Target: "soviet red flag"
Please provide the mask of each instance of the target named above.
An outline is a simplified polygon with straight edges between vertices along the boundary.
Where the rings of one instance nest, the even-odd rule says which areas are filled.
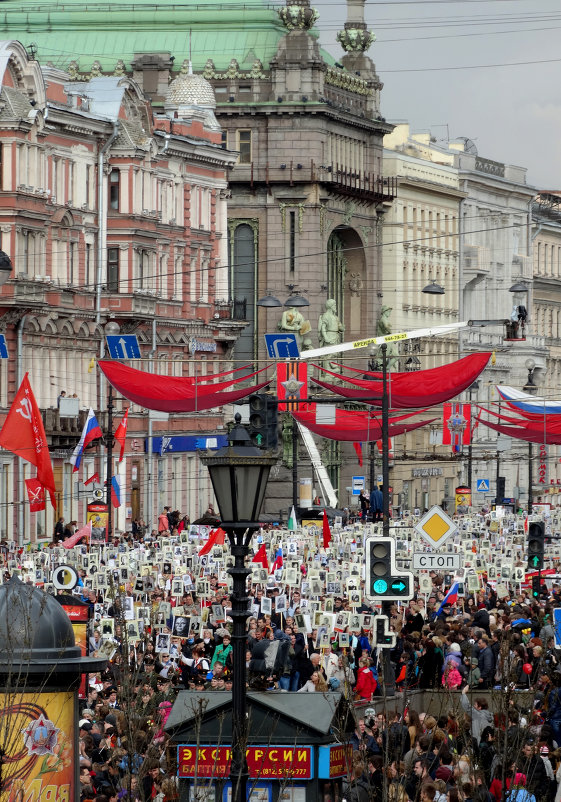
[[[6,420],[0,434],[0,446],[13,453],[36,466],[37,470],[37,480],[49,493],[52,505],[56,509],[54,476],[41,414],[34,396],[26,373],[7,415]]]

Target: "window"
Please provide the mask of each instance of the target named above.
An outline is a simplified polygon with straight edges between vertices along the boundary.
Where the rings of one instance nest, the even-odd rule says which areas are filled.
[[[240,164],[250,164],[252,160],[251,130],[238,130],[238,142],[239,158],[238,160]]]
[[[94,277],[91,275],[92,271],[91,254],[92,256],[92,246],[90,243],[86,243],[85,248],[85,269],[84,284],[86,289],[91,289],[94,287],[89,285],[91,281],[92,286],[94,282],[90,280]]]
[[[110,208],[114,210],[119,210],[119,198],[120,178],[120,174],[119,170],[112,169],[110,175]]]
[[[73,285],[77,283],[78,277],[78,244],[75,242],[69,242],[69,272],[68,281],[69,285]]]
[[[119,292],[119,248],[108,248],[107,253],[107,290],[114,293]]]
[[[139,250],[137,254],[137,275],[134,289],[141,290],[145,288],[147,279],[149,272],[149,256],[147,251],[143,250]]]
[[[221,136],[221,145],[223,149],[227,149],[227,140],[228,132],[225,130],[223,130]]]

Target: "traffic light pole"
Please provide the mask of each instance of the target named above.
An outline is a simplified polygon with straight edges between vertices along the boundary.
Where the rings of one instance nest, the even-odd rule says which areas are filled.
[[[292,501],[295,511],[298,507],[298,425],[296,420],[293,416],[292,421]]]
[[[528,514],[531,516],[533,508],[533,445],[531,441],[528,444]]]
[[[382,403],[382,479],[383,485],[382,489],[383,495],[383,536],[388,537],[390,533],[390,505],[389,482],[389,404],[387,380],[387,343],[381,344],[382,360],[382,380],[383,384]]]

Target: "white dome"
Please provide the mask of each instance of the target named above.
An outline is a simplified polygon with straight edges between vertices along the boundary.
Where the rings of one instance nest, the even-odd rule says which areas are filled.
[[[181,73],[169,85],[165,103],[166,110],[170,107],[196,106],[213,109],[216,108],[216,101],[213,89],[211,85],[206,79],[199,75],[193,74],[189,62],[186,70],[186,64],[184,63]]]

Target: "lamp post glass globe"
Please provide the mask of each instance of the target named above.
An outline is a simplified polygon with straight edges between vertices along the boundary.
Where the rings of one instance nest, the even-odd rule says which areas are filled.
[[[104,331],[107,336],[114,336],[120,334],[120,327],[117,322],[113,320],[109,320],[104,327]]]

